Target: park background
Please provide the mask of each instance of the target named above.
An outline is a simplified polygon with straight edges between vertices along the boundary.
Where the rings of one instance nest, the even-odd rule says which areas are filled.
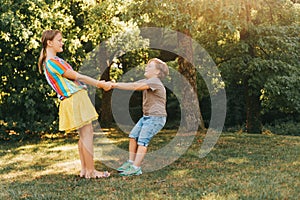
[[[299,62],[299,4],[294,1],[199,1],[85,1],[1,1],[1,44],[0,49],[1,55],[0,114],[1,130],[0,138],[6,140],[18,136],[22,138],[34,134],[57,132],[57,100],[56,96],[46,82],[43,74],[39,74],[37,68],[37,62],[41,48],[40,41],[43,30],[50,29],[58,29],[62,31],[65,38],[64,52],[59,55],[70,63],[78,71],[88,53],[104,41],[109,43],[108,39],[125,30],[130,30],[131,34],[127,37],[122,38],[122,42],[127,43],[126,38],[134,46],[133,40],[139,35],[139,27],[162,27],[184,33],[202,46],[212,58],[221,73],[225,86],[227,101],[227,110],[224,130],[240,130],[252,133],[260,133],[264,130],[269,130],[273,133],[299,135],[300,125]],[[191,64],[186,62],[179,56],[169,52],[147,49],[146,43],[144,49],[128,52],[120,57],[108,58],[97,73],[102,74],[101,79],[108,80],[113,79],[117,80],[123,74],[135,67],[143,65],[150,57],[159,57],[186,77],[198,92],[201,114],[204,124],[201,128],[207,127],[210,119],[210,97],[204,81]],[[103,127],[113,123],[110,105],[110,94],[99,90],[95,103]],[[168,111],[169,115],[167,127],[176,128],[180,119],[180,112],[176,97],[169,91],[168,100]],[[189,42],[183,41],[179,38],[161,41],[172,47],[174,43],[186,49],[191,49]],[[132,99],[132,118],[136,119],[140,109],[138,97]],[[104,72],[100,70],[109,68]]]
[[[240,155],[246,151],[251,154],[258,148],[265,152],[275,150],[264,155],[278,155],[277,163],[283,162],[280,158],[289,162],[282,171],[292,168],[290,179],[285,184],[269,186],[263,194],[259,193],[251,196],[256,187],[243,194],[225,193],[229,190],[243,189],[243,182],[240,186],[232,185],[212,193],[193,191],[196,197],[212,196],[212,198],[231,197],[246,197],[275,199],[279,197],[293,199],[297,193],[296,170],[299,165],[299,144],[300,126],[300,72],[299,17],[300,5],[297,0],[190,0],[183,1],[146,0],[43,0],[1,0],[0,17],[0,74],[1,78],[0,89],[0,125],[1,155],[7,155],[10,151],[22,153],[24,143],[35,138],[57,138],[56,145],[75,143],[68,136],[58,132],[58,101],[56,95],[48,85],[43,75],[38,72],[37,63],[41,48],[41,33],[47,29],[60,29],[65,39],[64,50],[59,56],[68,61],[74,69],[79,70],[86,58],[102,41],[111,46],[121,46],[120,42],[131,45],[128,49],[136,47],[135,39],[140,37],[140,29],[144,27],[159,27],[184,33],[203,47],[214,61],[223,79],[218,87],[225,87],[227,102],[226,117],[223,132],[230,134],[220,139],[220,150],[216,150],[219,154]],[[103,65],[97,67],[97,72],[102,74],[102,80],[117,80],[133,68],[143,66],[151,57],[157,57],[167,62],[169,66],[180,72],[190,83],[197,92],[202,120],[198,130],[203,132],[193,141],[199,146],[203,138],[202,134],[209,125],[211,114],[210,95],[205,83],[195,68],[182,57],[166,51],[148,48],[146,41],[143,49],[135,50],[122,55],[116,53],[114,57],[107,57]],[[116,128],[111,110],[111,92],[97,90],[95,98],[95,106],[100,115],[99,120],[100,126],[112,131],[109,136],[119,138],[121,133],[117,134],[110,128]],[[172,92],[168,90],[168,120],[164,130],[167,136],[174,137],[168,131],[177,130],[181,115],[178,101]],[[5,197],[41,198],[28,188],[26,183],[10,185],[24,192],[17,193],[11,192]],[[141,113],[141,95],[137,91],[130,100],[130,113],[133,120],[137,120]],[[171,47],[178,45],[187,51],[187,57],[191,52],[191,43],[179,37],[161,41]],[[182,197],[174,190],[170,195],[166,188],[158,198],[172,196]],[[108,40],[126,30],[130,33],[118,41]],[[227,149],[237,143],[247,145],[243,148]],[[198,166],[196,161],[195,167],[203,170],[210,167],[214,169],[215,165]],[[155,184],[167,184],[168,178],[155,180]],[[249,163],[238,160],[242,165],[239,172],[248,167]],[[261,179],[258,184],[264,187],[269,178]],[[226,178],[213,180],[215,188],[220,189],[217,183]],[[207,161],[222,159],[211,154]],[[2,173],[13,171],[10,167],[4,167]],[[139,185],[138,180],[130,179],[132,185]],[[63,186],[69,177],[65,178],[57,185]],[[43,142],[38,144],[45,148],[50,144]],[[263,161],[272,163],[271,158],[264,157]],[[86,183],[81,180],[76,183],[76,187]],[[11,157],[3,158],[3,163],[8,162]],[[183,104],[188,106],[190,102],[188,98]],[[189,162],[194,156],[186,155]],[[283,191],[274,189],[278,187],[283,187]],[[42,192],[46,185],[40,185]],[[260,166],[257,160],[253,165]],[[49,183],[58,177],[52,177]],[[196,187],[203,187],[199,182]],[[105,182],[107,187],[112,183]],[[259,155],[255,159],[262,160]],[[177,167],[185,164],[177,163]],[[56,194],[50,193],[49,198]],[[289,185],[294,185],[289,191]],[[275,171],[268,171],[269,175]],[[279,178],[273,181],[278,183]],[[66,137],[62,142],[61,137]],[[280,149],[282,144],[285,149]],[[161,172],[156,176],[162,176]],[[283,175],[282,180],[287,178]]]

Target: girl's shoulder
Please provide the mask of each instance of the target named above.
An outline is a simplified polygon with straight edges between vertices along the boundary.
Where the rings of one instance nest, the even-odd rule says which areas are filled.
[[[61,58],[57,56],[56,56],[52,58],[49,58],[46,63],[46,66],[51,66],[56,68],[58,67],[65,70],[70,69],[74,69],[71,66],[71,65]]]
[[[59,57],[58,57],[54,56],[56,57],[52,57],[50,58],[45,60],[45,63],[53,62],[54,61],[58,61]]]
[[[57,61],[61,63],[65,63],[65,61],[61,58],[57,56],[55,56],[53,57],[48,59],[47,62],[50,61]]]
[[[47,63],[51,62],[52,63],[58,64],[65,65],[69,67],[69,65],[66,61],[61,58],[57,56],[50,58],[45,62]]]

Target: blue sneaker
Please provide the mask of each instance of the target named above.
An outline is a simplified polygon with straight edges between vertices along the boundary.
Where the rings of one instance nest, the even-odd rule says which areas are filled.
[[[122,172],[126,170],[128,168],[134,163],[127,161],[124,163],[118,168],[117,169],[118,172]]]
[[[126,170],[119,174],[122,176],[128,176],[137,175],[141,175],[142,173],[141,167],[139,167],[136,169],[132,166],[134,165],[130,165]]]

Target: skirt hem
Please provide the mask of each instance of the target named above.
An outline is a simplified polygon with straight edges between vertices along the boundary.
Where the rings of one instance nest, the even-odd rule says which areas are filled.
[[[65,133],[68,133],[79,129],[86,125],[87,125],[93,122],[93,121],[98,119],[98,116],[93,118],[92,119],[85,122],[83,122],[79,125],[73,128],[68,129],[64,128],[60,128],[59,131],[65,131]]]

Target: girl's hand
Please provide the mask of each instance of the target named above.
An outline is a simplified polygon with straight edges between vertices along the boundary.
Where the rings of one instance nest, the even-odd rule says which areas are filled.
[[[112,87],[111,82],[107,82],[106,81],[105,86],[103,89],[106,91],[108,91],[112,89]]]
[[[101,83],[102,84],[98,84],[98,88],[102,88],[105,90],[103,91],[108,91],[112,88],[111,83],[111,82],[100,81]]]

